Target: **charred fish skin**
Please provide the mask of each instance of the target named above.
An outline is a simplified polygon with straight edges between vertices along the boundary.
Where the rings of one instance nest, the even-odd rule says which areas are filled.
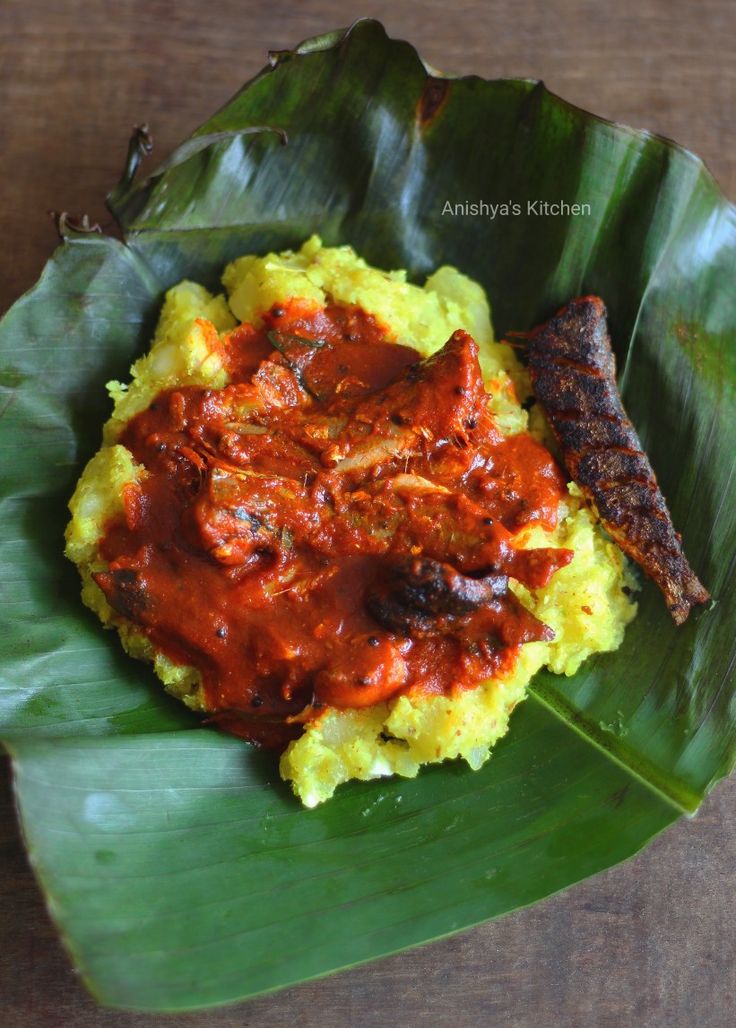
[[[480,577],[466,577],[449,564],[424,557],[416,557],[399,560],[392,566],[389,581],[373,588],[367,596],[367,608],[377,622],[388,630],[407,635],[431,631],[436,620],[444,615],[462,616],[507,595],[508,575],[492,571]]]
[[[533,330],[528,339],[528,362],[533,390],[558,441],[567,473],[579,485],[586,500],[595,508],[603,525],[619,547],[647,573],[663,593],[670,613],[677,625],[684,623],[694,605],[706,603],[711,597],[689,565],[649,460],[624,408],[617,388],[615,361],[608,330],[605,304],[598,296],[582,296],[571,301],[544,324]]]

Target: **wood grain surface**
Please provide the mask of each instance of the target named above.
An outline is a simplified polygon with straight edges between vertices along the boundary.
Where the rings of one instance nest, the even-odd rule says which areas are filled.
[[[703,156],[730,198],[736,198],[736,6],[732,0],[626,0],[617,4],[580,0],[494,3],[478,0],[412,3],[315,0],[250,4],[239,0],[0,0],[0,310],[34,282],[56,241],[47,209],[63,209],[109,222],[102,199],[119,174],[131,125],[147,119],[161,157],[263,65],[266,53],[369,14],[382,20],[392,35],[410,39],[431,64],[447,72],[542,78],[553,91],[599,114],[668,135]],[[182,1017],[158,1017],[100,1009],[84,991],[63,953],[27,864],[14,820],[8,772],[4,772],[0,803],[0,1025],[9,1028],[203,1026],[341,1026],[507,1025],[516,1026],[731,1026],[736,1020],[736,779],[721,784],[694,821],[681,822],[633,860],[538,906],[422,949],[234,1007]]]

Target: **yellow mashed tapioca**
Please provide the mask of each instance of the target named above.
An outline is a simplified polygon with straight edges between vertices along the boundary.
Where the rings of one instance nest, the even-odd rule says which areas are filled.
[[[123,512],[125,490],[143,481],[147,472],[118,440],[130,418],[145,410],[162,390],[188,385],[222,389],[229,381],[222,338],[241,321],[257,325],[264,311],[298,297],[322,304],[357,305],[386,327],[392,341],[410,346],[426,357],[439,350],[457,329],[464,329],[476,340],[490,409],[498,428],[507,436],[530,430],[522,403],[531,393],[526,372],[509,346],[494,341],[488,304],[482,287],[451,267],[439,268],[422,287],[407,283],[404,271],[384,272],[368,266],[350,247],[326,248],[313,236],[297,252],[241,257],[226,268],[222,279],[227,294],[214,297],[200,285],[184,281],[168,291],[150,351],[133,365],[131,382],[108,384],[115,408],[104,430],[104,445],[84,470],[70,504],[72,519],[67,530],[67,554],[83,575],[83,600],[107,626],[118,629],[124,648],[134,656],[152,661],[167,690],[197,711],[207,710],[199,672],[157,651],[146,635],[131,621],[112,608],[93,575],[107,570],[99,545],[111,519]],[[523,699],[531,676],[542,667],[570,676],[591,653],[616,650],[637,607],[628,597],[634,584],[622,553],[607,539],[571,483],[555,530],[529,526],[515,535],[514,547],[559,547],[575,551],[572,561],[553,575],[546,587],[530,590],[512,579],[509,586],[524,606],[555,632],[553,640],[524,644],[513,667],[477,687],[428,696],[417,686],[387,701],[358,709],[325,708],[284,751],[279,768],[303,803],[311,807],[330,797],[341,782],[395,774],[414,777],[421,764],[462,757],[475,769],[488,759],[492,745],[506,732],[511,711]]]

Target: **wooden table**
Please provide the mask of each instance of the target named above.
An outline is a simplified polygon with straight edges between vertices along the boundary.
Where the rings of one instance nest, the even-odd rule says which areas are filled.
[[[366,14],[380,18],[392,34],[411,39],[431,64],[445,71],[542,78],[565,98],[603,115],[666,134],[702,154],[729,196],[736,197],[736,6],[732,0],[624,0],[616,5],[582,0],[493,4],[480,0],[407,4],[334,0],[248,5],[240,0],[3,0],[0,10],[0,155],[0,308],[4,308],[35,280],[56,239],[46,210],[64,209],[107,221],[102,196],[118,177],[131,124],[148,119],[161,156],[224,101],[262,65],[267,48],[278,49]],[[631,862],[532,908],[426,948],[225,1010],[173,1019],[102,1010],[88,997],[67,963],[17,838],[7,773],[0,798],[0,1024],[7,1026],[227,1026],[315,1026],[538,1025],[726,1026],[736,1020],[736,831],[736,779],[720,785],[694,822],[680,823]]]

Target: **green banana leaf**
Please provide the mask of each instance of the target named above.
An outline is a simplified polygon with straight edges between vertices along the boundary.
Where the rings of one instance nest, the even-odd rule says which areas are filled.
[[[441,77],[428,72],[413,49],[368,20],[282,53],[147,179],[135,181],[147,140],[134,138],[123,178],[109,199],[125,241],[69,229],[36,285],[0,323],[0,445],[3,457],[0,553],[3,671],[0,687],[0,729],[14,762],[20,817],[31,860],[66,943],[90,990],[105,1004],[148,1010],[186,1010],[235,1000],[429,940],[528,904],[628,857],[681,815],[691,813],[736,760],[734,568],[736,513],[731,487],[736,441],[736,215],[699,159],[666,140],[602,121],[565,103],[536,82]],[[273,758],[207,728],[166,697],[147,668],[128,659],[79,603],[76,572],[62,557],[66,504],[82,465],[97,448],[107,405],[102,383],[125,372],[147,343],[166,287],[186,276],[214,287],[224,263],[238,254],[294,246],[315,230],[330,244],[349,242],[378,267],[406,266],[417,280],[443,262],[455,264],[487,287],[498,333],[529,328],[577,293],[597,292],[607,301],[625,402],[654,464],[691,560],[716,600],[675,629],[655,588],[644,582],[639,613],[618,653],[592,659],[570,680],[541,673],[489,763],[477,773],[455,763],[426,769],[417,779],[348,784],[322,808],[302,810],[278,778]],[[447,203],[518,203],[519,215],[446,214]],[[546,217],[527,208],[536,201],[590,204],[589,214]]]

